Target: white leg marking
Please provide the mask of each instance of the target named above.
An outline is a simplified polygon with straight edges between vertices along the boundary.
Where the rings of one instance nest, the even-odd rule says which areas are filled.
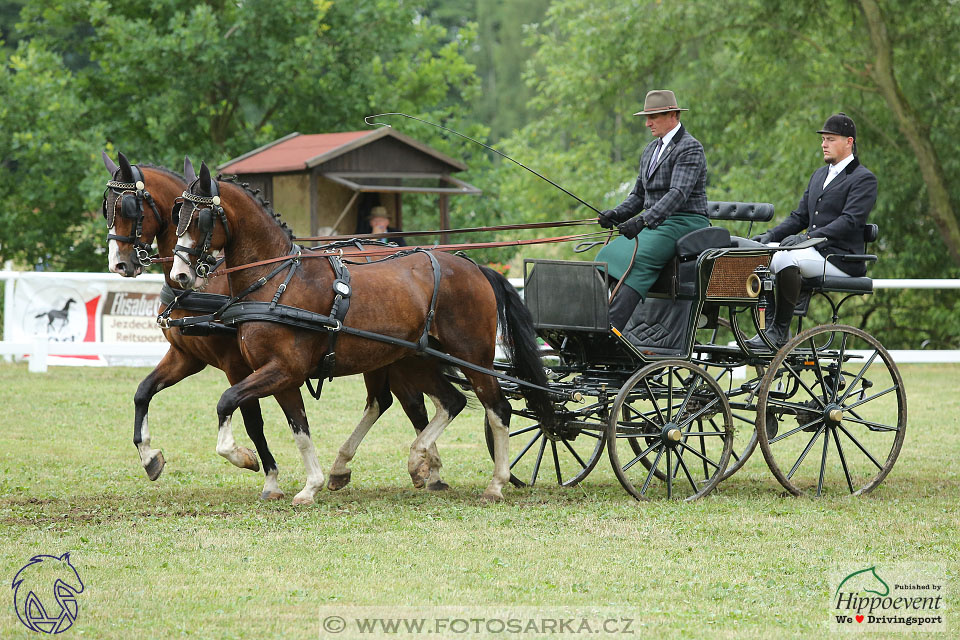
[[[261,498],[264,500],[272,500],[284,498],[284,492],[280,489],[278,481],[278,470],[274,469],[267,474],[263,487]]]
[[[510,475],[509,462],[509,434],[507,426],[502,423],[496,412],[491,409],[487,409],[486,414],[491,430],[494,442],[494,473],[490,483],[482,496],[487,500],[496,501],[502,500],[502,488],[509,480]]]
[[[314,496],[322,489],[324,482],[324,476],[312,440],[308,434],[301,431],[294,433],[295,442],[302,456],[307,478],[305,486],[295,497],[293,501],[293,505],[310,504],[314,502]]]
[[[432,474],[430,456],[427,449],[435,450],[435,443],[452,418],[436,398],[430,396],[436,407],[436,411],[433,417],[413,443],[408,461],[408,470],[415,484],[419,486],[431,478]]]
[[[255,470],[259,470],[259,463],[254,453],[249,448],[238,446],[235,441],[232,431],[232,418],[228,415],[221,424],[218,433],[218,441],[216,449],[219,454],[224,457],[237,467]]]
[[[160,452],[160,450],[150,448],[151,440],[148,427],[148,415],[144,414],[141,426],[141,442],[137,445],[142,465],[146,468],[150,463]]]

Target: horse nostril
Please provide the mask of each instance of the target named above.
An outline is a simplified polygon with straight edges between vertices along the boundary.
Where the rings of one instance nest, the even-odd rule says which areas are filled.
[[[180,273],[176,275],[176,279],[180,284],[185,286],[188,282],[189,278],[187,274],[183,273]]]
[[[128,273],[128,268],[125,262],[118,262],[113,270],[118,273]]]

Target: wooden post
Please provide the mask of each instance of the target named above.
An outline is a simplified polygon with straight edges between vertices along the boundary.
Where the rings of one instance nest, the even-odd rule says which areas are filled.
[[[311,169],[309,185],[310,195],[309,201],[310,205],[310,224],[311,228],[310,235],[318,235],[318,189],[317,168]]]

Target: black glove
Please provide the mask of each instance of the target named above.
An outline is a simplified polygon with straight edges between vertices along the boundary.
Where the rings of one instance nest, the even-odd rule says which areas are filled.
[[[771,241],[769,232],[765,233],[752,236],[751,240],[762,244],[766,244]]]
[[[613,210],[603,210],[598,216],[598,221],[601,227],[607,229],[612,229],[616,224],[616,212]]]
[[[644,219],[640,214],[619,225],[618,228],[620,234],[629,239],[634,239],[646,225]]]
[[[809,239],[809,235],[806,233],[797,234],[788,236],[781,241],[779,245],[781,247],[789,247],[797,245],[802,243]]]

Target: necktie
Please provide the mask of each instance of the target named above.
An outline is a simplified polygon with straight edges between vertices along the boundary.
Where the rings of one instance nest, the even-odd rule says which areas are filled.
[[[648,169],[648,178],[651,175],[656,164],[662,145],[662,138],[658,138],[656,147],[650,162]]]

